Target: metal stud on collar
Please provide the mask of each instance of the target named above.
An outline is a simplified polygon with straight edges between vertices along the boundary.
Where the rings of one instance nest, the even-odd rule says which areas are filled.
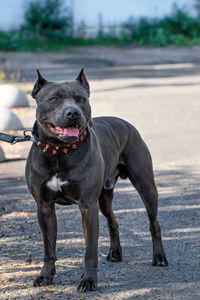
[[[43,152],[46,152],[49,147],[49,144],[46,144],[46,146],[43,150]]]

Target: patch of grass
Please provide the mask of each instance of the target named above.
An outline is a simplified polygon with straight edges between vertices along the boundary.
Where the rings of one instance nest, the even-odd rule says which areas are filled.
[[[101,37],[91,38],[85,39],[81,38],[65,37],[61,38],[41,37],[37,37],[30,39],[27,38],[25,39],[19,35],[17,31],[15,32],[12,31],[4,35],[0,33],[0,50],[17,51],[62,51],[70,47],[75,46],[96,45],[94,44],[103,45],[118,45],[125,44],[118,38],[114,37],[105,35]]]

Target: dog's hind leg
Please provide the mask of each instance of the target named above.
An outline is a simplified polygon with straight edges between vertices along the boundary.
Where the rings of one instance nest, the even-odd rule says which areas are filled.
[[[128,148],[124,155],[124,160],[126,167],[128,171],[128,176],[130,180],[140,195],[146,208],[148,216],[150,223],[150,230],[152,238],[153,248],[153,255],[152,266],[164,266],[168,265],[167,259],[163,248],[161,236],[161,232],[159,224],[157,219],[158,203],[158,195],[154,179],[151,156],[148,149],[142,140],[139,144],[135,151],[133,146]]]
[[[105,189],[103,188],[99,198],[99,203],[100,209],[102,213],[107,219],[107,223],[109,231],[110,237],[110,249],[107,258],[108,261],[113,262],[121,261],[122,259],[122,251],[120,243],[118,227],[118,224],[115,217],[112,207],[113,193],[113,189]]]

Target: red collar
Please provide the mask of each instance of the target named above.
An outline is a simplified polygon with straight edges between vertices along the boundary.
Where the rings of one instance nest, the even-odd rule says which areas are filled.
[[[52,155],[63,155],[68,153],[76,149],[83,141],[87,135],[88,133],[88,128],[85,129],[85,130],[79,138],[78,140],[73,143],[68,144],[61,146],[57,146],[49,144],[47,144],[41,141],[40,140],[37,135],[37,123],[35,122],[32,132],[32,134],[37,146],[44,152],[46,152]],[[90,128],[92,125],[92,118],[89,123]]]

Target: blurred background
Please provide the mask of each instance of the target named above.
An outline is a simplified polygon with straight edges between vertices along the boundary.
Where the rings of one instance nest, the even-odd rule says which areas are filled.
[[[100,223],[100,252],[104,253],[104,258],[100,256],[100,298],[93,294],[90,299],[133,299],[137,296],[141,299],[199,299],[200,291],[199,273],[200,217],[200,186],[200,140],[199,136],[200,116],[200,0],[139,0],[104,0],[98,1],[84,0],[0,0],[0,131],[12,134],[22,134],[23,129],[31,128],[35,120],[36,101],[30,97],[36,77],[37,68],[48,81],[64,81],[73,80],[83,66],[90,84],[91,94],[92,116],[110,115],[124,118],[137,128],[151,151],[160,201],[159,218],[162,226],[164,243],[169,262],[168,271],[152,268],[149,255],[150,241],[148,230],[148,222],[143,205],[135,192],[127,181],[120,181],[116,188],[116,201],[114,207],[119,222],[124,252],[124,262],[116,265],[105,263],[105,253],[109,242],[103,218]],[[42,256],[40,231],[37,224],[34,203],[27,189],[24,177],[24,168],[31,142],[19,143],[13,146],[0,141],[0,234],[0,255],[2,259],[0,293],[0,299],[42,299],[43,296],[49,299],[75,299],[78,294],[70,294],[76,286],[73,276],[78,277],[83,249],[81,226],[77,229],[80,219],[77,208],[57,208],[59,214],[61,234],[58,243],[61,247],[58,257],[62,258],[58,264],[61,275],[56,279],[57,289],[32,289],[32,280],[39,269],[38,255]],[[65,260],[63,250],[71,252],[71,259]],[[134,277],[129,273],[134,268]],[[73,245],[70,249],[66,240]],[[106,283],[112,281],[110,286]]]
[[[90,0],[49,0],[35,1],[27,0],[10,1],[1,0],[0,25],[1,33],[0,48],[3,50],[32,50],[49,49],[62,50],[68,45],[101,44],[109,44],[114,43],[123,45],[133,43],[141,45],[164,46],[171,44],[180,45],[191,45],[198,44],[199,40],[199,30],[200,4],[199,0],[180,0],[176,1],[172,0],[162,1],[154,0],[150,1],[146,0],[138,1],[134,0],[116,1],[112,0],[108,1],[103,0],[94,2]],[[57,43],[51,43],[54,39]]]

